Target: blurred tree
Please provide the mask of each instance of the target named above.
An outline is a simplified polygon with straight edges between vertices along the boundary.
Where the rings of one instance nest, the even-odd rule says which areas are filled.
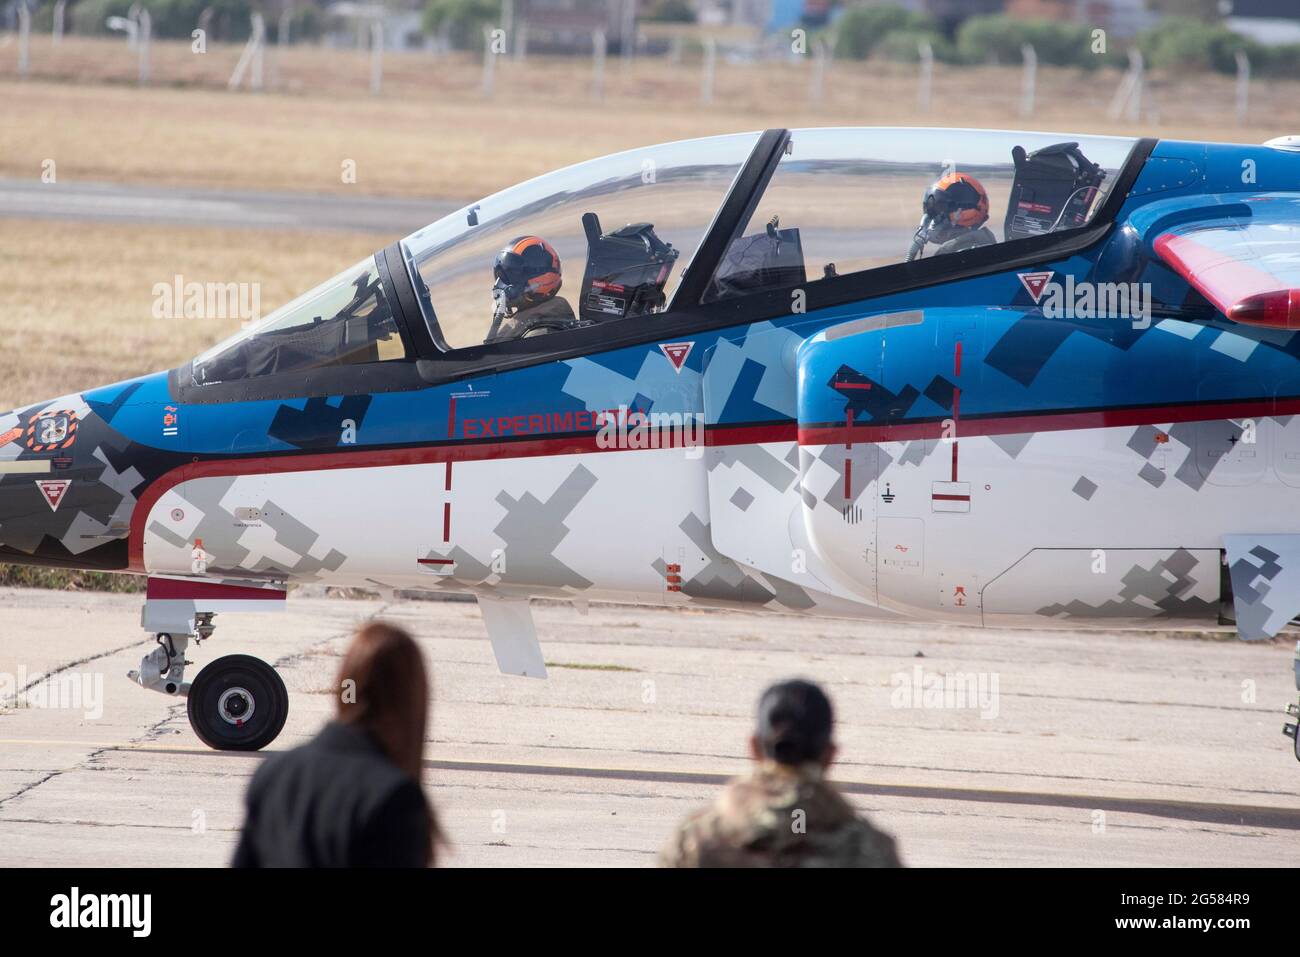
[[[836,55],[854,59],[865,59],[887,35],[894,31],[906,30],[914,35],[939,36],[935,22],[927,15],[911,11],[894,4],[849,7],[834,23],[835,45]],[[936,54],[940,40],[935,39]]]
[[[1300,74],[1300,44],[1292,43],[1272,46],[1263,51],[1263,56],[1257,57],[1248,53],[1251,57],[1252,69],[1267,75],[1295,80]]]
[[[1191,18],[1210,23],[1218,23],[1222,17],[1222,0],[1147,0],[1148,10],[1164,15]]]
[[[1022,45],[1033,45],[1040,63],[1058,66],[1075,66],[1091,70],[1105,63],[1122,63],[1127,56],[1118,44],[1108,44],[1104,54],[1094,53],[1091,28],[1087,25],[1060,21],[1016,18],[1002,15],[987,15],[968,18],[960,27],[957,38],[958,55],[966,63],[984,63],[1019,64],[1023,60]]]
[[[1236,69],[1236,53],[1243,50],[1255,65],[1266,67],[1270,58],[1269,51],[1251,38],[1238,34],[1219,24],[1208,24],[1199,20],[1183,17],[1169,17],[1138,37],[1139,46],[1148,64],[1153,67],[1171,70],[1214,70],[1225,73],[1234,73]]]
[[[429,33],[444,37],[456,49],[480,49],[483,44],[483,29],[498,24],[501,13],[500,0],[428,0],[424,13],[424,28]]]
[[[943,62],[951,62],[955,60],[955,49],[952,43],[938,31],[918,29],[909,27],[889,31],[876,46],[874,54],[891,60],[905,62],[916,62],[920,60],[920,43],[924,41],[929,42],[935,60]]]
[[[650,0],[642,6],[638,19],[643,21],[688,23],[697,21],[696,9],[690,0]]]
[[[189,38],[196,27],[201,13],[210,6],[214,11],[208,27],[208,41],[244,41],[251,31],[250,16],[253,8],[248,0],[146,0],[145,4],[150,14],[152,35],[161,38]],[[80,0],[69,7],[69,26],[79,34],[109,34],[106,21],[111,16],[126,17],[135,0]]]

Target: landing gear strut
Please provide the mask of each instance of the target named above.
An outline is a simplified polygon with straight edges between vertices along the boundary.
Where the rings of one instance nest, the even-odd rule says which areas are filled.
[[[128,677],[147,689],[187,697],[187,711],[192,730],[208,746],[217,750],[243,751],[258,750],[270,744],[282,730],[288,714],[288,692],[280,676],[269,664],[248,655],[229,655],[214,660],[202,669],[192,683],[184,681],[185,666],[192,663],[184,658],[191,639],[198,643],[211,636],[214,630],[211,613],[200,613],[189,620],[184,627],[193,629],[188,634],[181,631],[160,632],[156,635],[157,647],[142,658],[139,669],[128,672]]]

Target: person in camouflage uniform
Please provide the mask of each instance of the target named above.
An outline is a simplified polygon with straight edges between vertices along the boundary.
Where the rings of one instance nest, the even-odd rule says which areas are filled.
[[[661,867],[902,867],[893,839],[861,817],[824,776],[836,752],[831,736],[833,717],[830,701],[816,684],[794,679],[771,686],[759,700],[757,729],[749,742],[755,766],[750,776],[731,781],[713,805],[690,816],[679,826],[659,857]]]

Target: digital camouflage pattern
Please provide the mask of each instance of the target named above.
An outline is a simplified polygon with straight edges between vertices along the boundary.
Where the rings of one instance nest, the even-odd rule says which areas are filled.
[[[893,838],[862,818],[831,784],[823,779],[821,768],[811,765],[793,768],[770,762],[761,765],[749,776],[731,781],[713,805],[686,818],[661,852],[659,865],[667,867],[902,867]]]

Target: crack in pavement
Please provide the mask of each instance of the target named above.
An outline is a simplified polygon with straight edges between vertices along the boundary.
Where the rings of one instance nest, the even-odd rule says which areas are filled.
[[[60,769],[48,773],[44,776],[22,787],[17,791],[3,798],[0,798],[0,807],[12,800],[21,796],[45,783],[53,778],[65,773],[68,769]]]

